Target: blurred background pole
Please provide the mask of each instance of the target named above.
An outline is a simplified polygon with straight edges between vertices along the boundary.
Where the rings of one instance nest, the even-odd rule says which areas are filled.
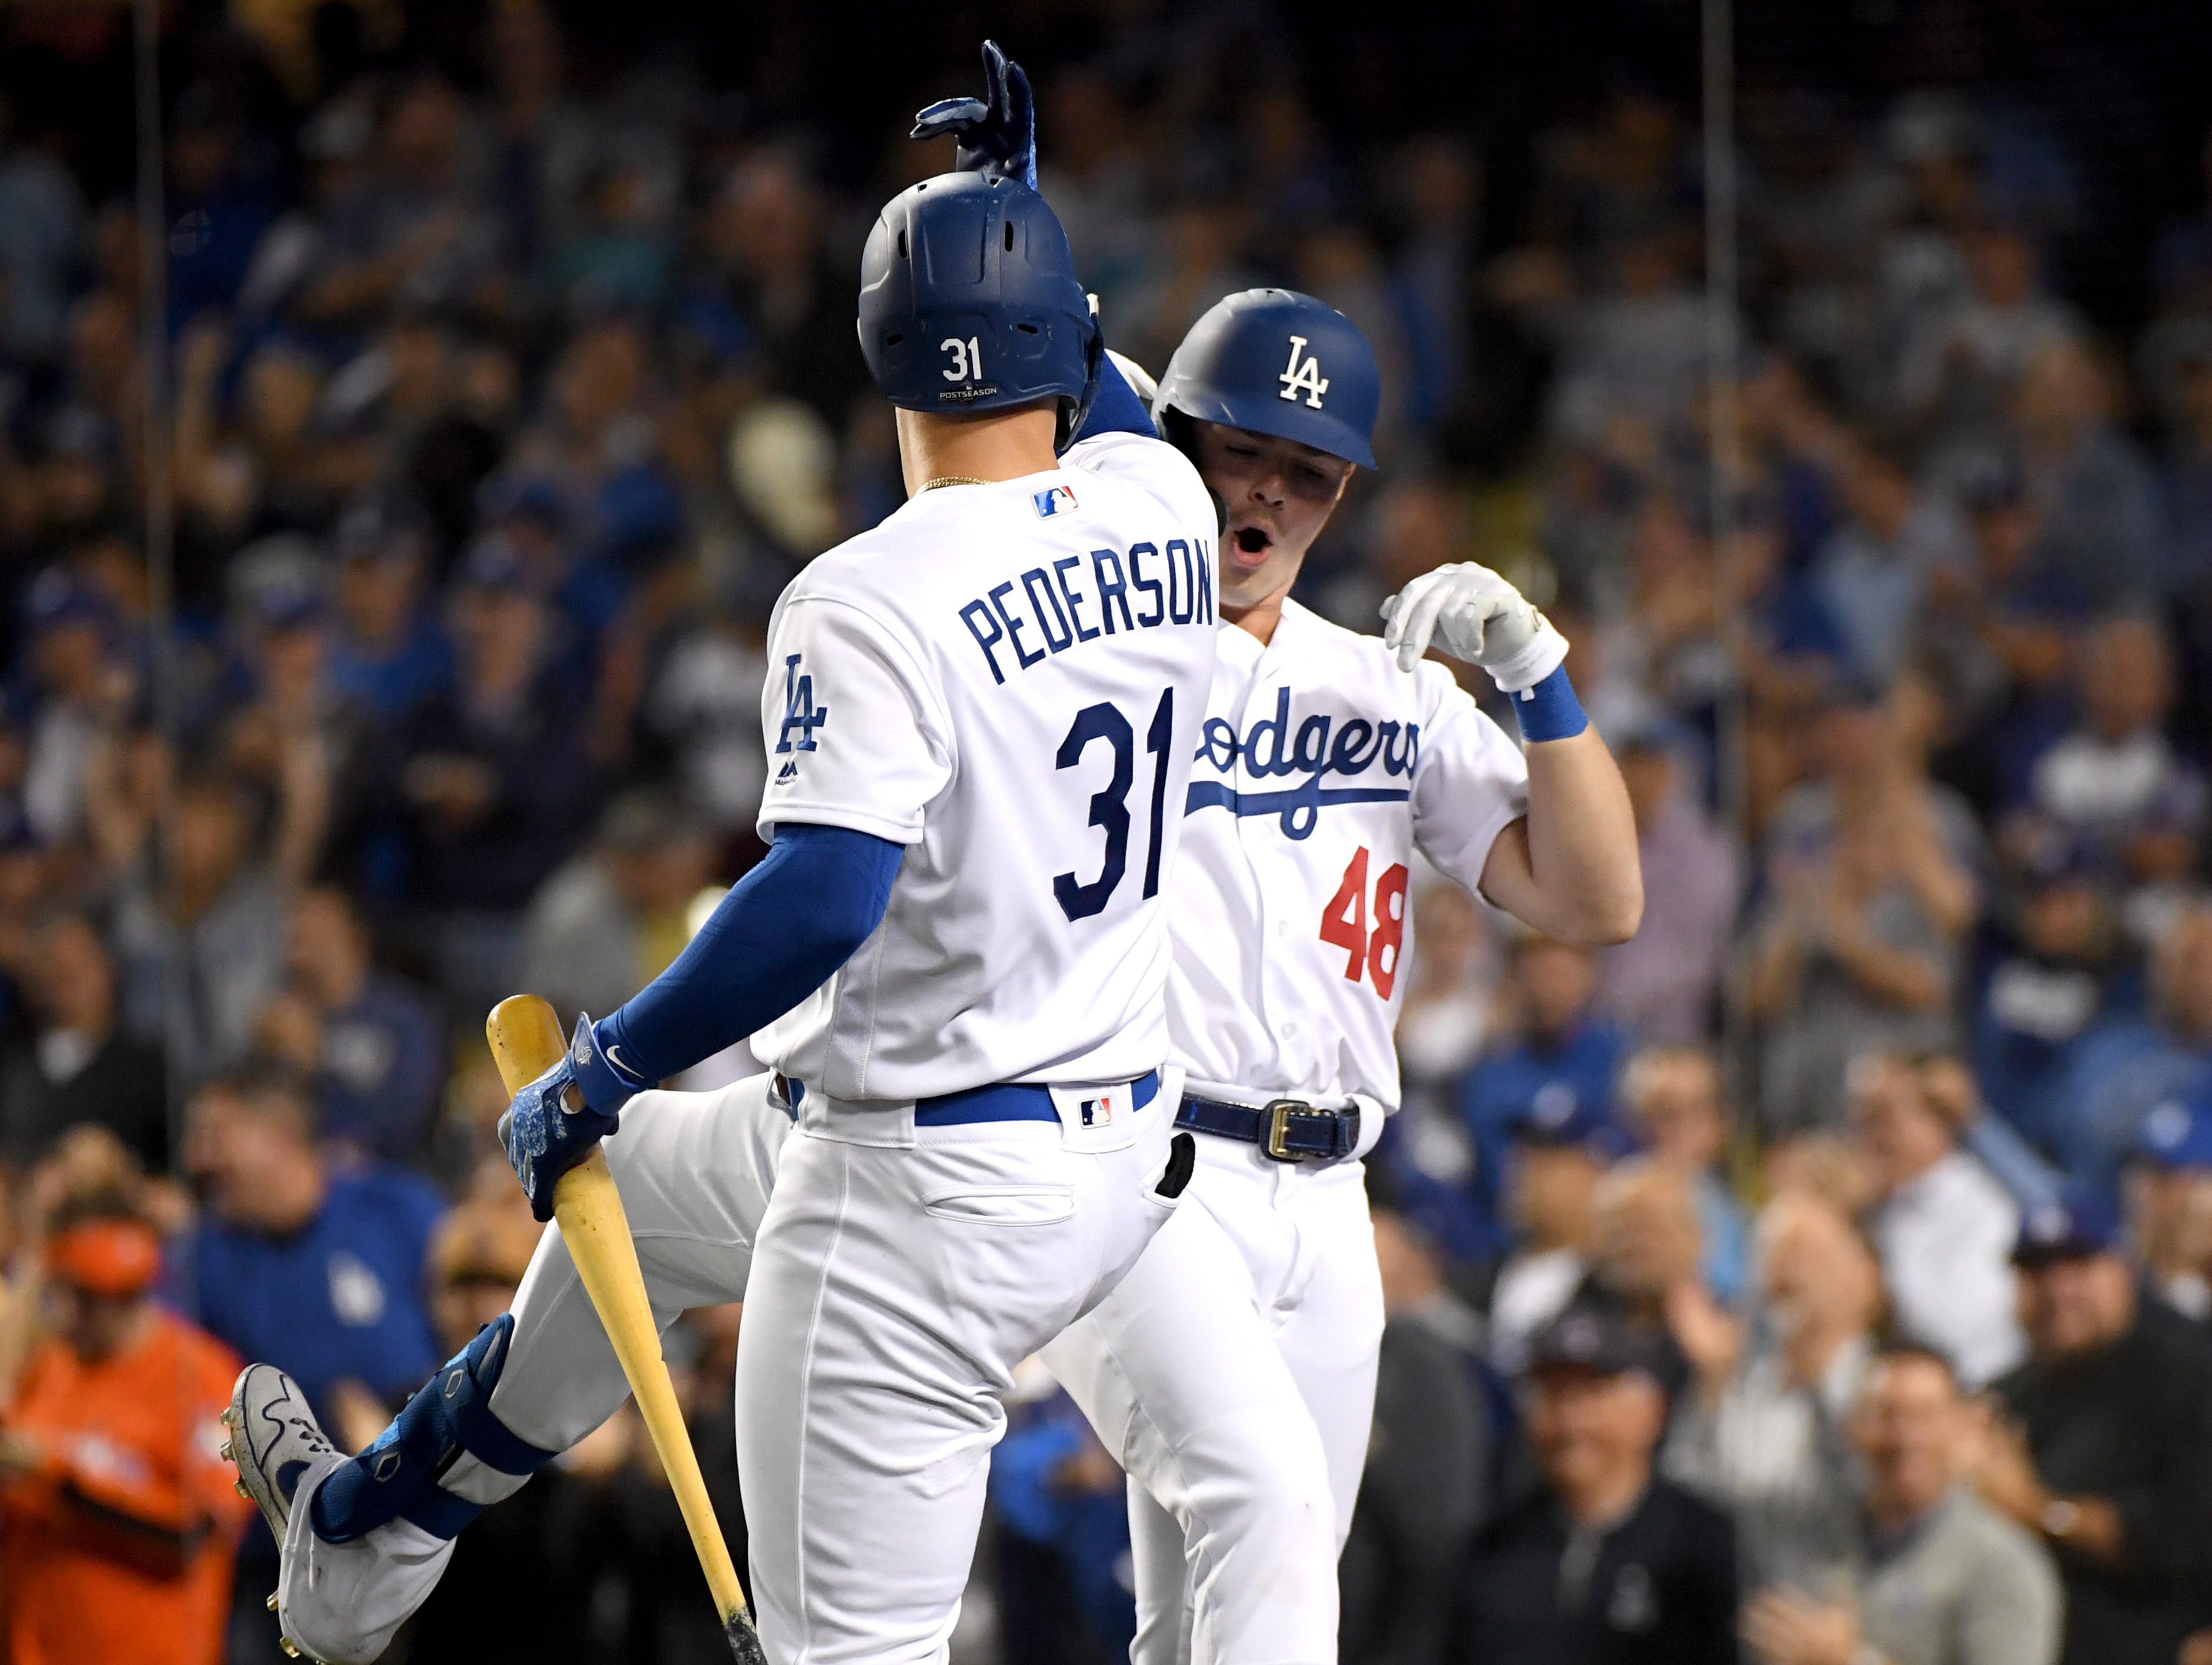
[[[1705,213],[1705,320],[1708,371],[1709,515],[1718,611],[1716,624],[1727,666],[1717,708],[1714,786],[1723,824],[1747,861],[1750,853],[1743,663],[1746,641],[1738,543],[1742,470],[1740,398],[1739,282],[1732,0],[1702,0],[1703,166]],[[1723,975],[1722,1061],[1723,1075],[1746,1127],[1750,1125],[1749,1036],[1741,991],[1734,975]]]
[[[161,0],[134,0],[137,221],[139,271],[139,340],[143,538],[149,596],[149,669],[153,723],[168,764],[158,772],[155,835],[151,846],[158,910],[173,934],[177,927],[173,878],[177,717],[174,667],[174,534],[167,340],[167,233],[160,70]],[[162,953],[161,976],[169,1140],[173,1167],[181,1159],[185,1048],[179,1045],[185,1016],[181,944],[172,935]]]

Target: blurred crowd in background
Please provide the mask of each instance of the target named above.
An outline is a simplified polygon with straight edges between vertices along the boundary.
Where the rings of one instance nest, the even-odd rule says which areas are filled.
[[[1376,1442],[1343,1575],[1347,1662],[1759,1659],[1773,1665],[2208,1665],[2212,1644],[2212,149],[2145,170],[2141,85],[2094,53],[2029,83],[1994,75],[2012,14],[1944,7],[1931,87],[1771,67],[1741,99],[1741,293],[1708,308],[1693,39],[1677,17],[1621,11],[1664,49],[1446,98],[1470,34],[1315,36],[1295,5],[1046,7],[1001,36],[1038,74],[1043,173],[1116,347],[1154,371],[1223,294],[1279,282],[1337,305],[1369,333],[1385,371],[1378,453],[1308,563],[1301,598],[1356,629],[1410,576],[1478,558],[1524,586],[1573,641],[1573,679],[1629,781],[1650,900],[1639,937],[1598,955],[1532,938],[1448,882],[1419,884],[1401,1042],[1407,1103],[1370,1169],[1389,1310]],[[857,251],[878,203],[951,159],[903,138],[907,111],[973,83],[979,22],[904,18],[857,65],[831,22],[773,7],[702,49],[666,7],[629,31],[587,7],[240,3],[178,9],[164,39],[167,454],[149,456],[123,14],[9,8],[0,112],[0,1659],[266,1661],[275,1550],[212,1455],[235,1357],[280,1363],[354,1446],[512,1295],[537,1233],[491,1132],[503,1103],[481,1014],[516,988],[604,1014],[670,962],[724,887],[757,860],[765,618],[801,564],[902,501],[892,427],[852,336]],[[406,1660],[708,1661],[722,1648],[658,1468],[628,1412],[464,1537],[460,1568],[402,1639]],[[961,1665],[1106,1665],[1133,1628],[1121,1475],[1046,1377],[1017,1404],[956,1656]],[[726,1528],[741,1535],[727,1403],[736,1310],[690,1314],[669,1344]],[[1740,491],[1712,490],[1713,340],[1731,342]],[[149,575],[146,483],[173,485],[174,612]]]

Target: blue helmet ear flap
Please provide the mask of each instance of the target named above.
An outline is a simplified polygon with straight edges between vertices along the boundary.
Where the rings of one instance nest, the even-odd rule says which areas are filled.
[[[1064,452],[1080,431],[1097,395],[1106,351],[1095,295],[1086,295],[1091,333],[1085,352],[1085,376],[1081,393],[1073,402],[1063,401],[1060,410],[1060,420],[1055,439],[1055,453]]]
[[[1157,419],[1163,438],[1183,454],[1197,469],[1199,461],[1194,419],[1178,408],[1160,404],[1157,408]],[[1217,537],[1226,533],[1228,520],[1225,501],[1209,483],[1205,487],[1215,513]]]
[[[1164,439],[1184,454],[1195,466],[1199,461],[1194,418],[1187,411],[1161,402],[1158,406],[1158,422]]]

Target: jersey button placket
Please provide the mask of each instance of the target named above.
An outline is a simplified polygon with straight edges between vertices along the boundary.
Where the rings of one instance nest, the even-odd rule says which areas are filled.
[[[1301,1015],[1309,1004],[1297,969],[1303,957],[1287,945],[1292,917],[1287,913],[1277,913],[1275,935],[1285,942],[1281,951],[1262,956],[1261,975],[1271,1024],[1283,1065],[1295,1077],[1298,1071],[1297,1042],[1302,1033]],[[1255,817],[1261,842],[1254,854],[1260,893],[1275,900],[1276,908],[1295,906],[1302,893],[1302,878],[1297,854],[1285,846],[1278,823],[1273,817]]]
[[[1237,820],[1238,838],[1261,897],[1275,897],[1296,893],[1282,885],[1275,823],[1269,816],[1240,815]],[[1261,1020],[1279,1042],[1295,1037],[1297,1025],[1291,1022],[1275,1023],[1273,1017],[1279,991],[1285,1009],[1296,1009],[1296,990],[1282,987],[1284,980],[1275,957],[1262,954],[1260,969]],[[1266,674],[1268,655],[1263,654],[1259,670],[1248,687],[1239,714],[1239,737],[1250,736],[1258,712],[1273,717],[1277,679]],[[1255,776],[1250,770],[1249,753],[1240,743],[1236,763],[1236,790],[1241,797],[1267,789],[1272,781]],[[1287,936],[1288,919],[1277,916],[1277,936]]]

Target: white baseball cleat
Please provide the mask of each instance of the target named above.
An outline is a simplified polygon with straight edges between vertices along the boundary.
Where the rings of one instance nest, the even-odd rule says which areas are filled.
[[[231,1402],[221,1418],[228,1432],[219,1454],[236,1466],[240,1477],[236,1490],[258,1505],[279,1546],[284,1543],[294,1499],[301,1482],[319,1467],[327,1467],[343,1456],[325,1436],[298,1383],[276,1366],[257,1363],[246,1367],[235,1381]],[[311,1658],[282,1630],[283,1619],[277,1594],[272,1592],[265,1605],[279,1615],[281,1648],[288,1659]]]
[[[297,1382],[271,1364],[248,1364],[236,1379],[230,1404],[222,1418],[228,1434],[220,1454],[234,1463],[240,1474],[240,1487],[260,1509],[271,1532],[280,1544],[284,1541],[293,1500],[301,1482],[313,1469],[342,1455],[325,1437]]]
[[[230,1408],[223,1412],[223,1455],[239,1468],[239,1497],[251,1497],[281,1547],[292,1518],[292,1503],[304,1478],[345,1455],[331,1444],[298,1382],[272,1364],[247,1364],[230,1389]],[[284,1658],[314,1658],[283,1633],[283,1613],[271,1591],[267,1607],[275,1613]]]

